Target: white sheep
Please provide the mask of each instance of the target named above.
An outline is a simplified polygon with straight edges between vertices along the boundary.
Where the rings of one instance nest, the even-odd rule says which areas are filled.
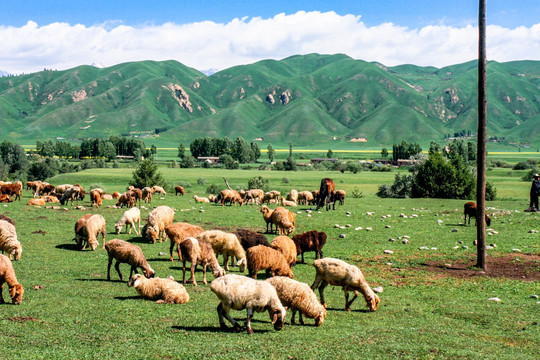
[[[11,261],[7,256],[0,254],[0,305],[5,303],[2,293],[3,289],[3,284],[7,283],[9,289],[9,293],[11,298],[14,305],[19,305],[22,301],[24,290],[23,286],[18,283]]]
[[[350,307],[359,294],[359,290],[363,294],[370,311],[376,311],[380,301],[378,297],[368,284],[359,268],[349,264],[341,260],[332,258],[316,259],[313,264],[316,270],[316,276],[314,282],[311,287],[313,290],[318,287],[320,295],[320,301],[326,309],[326,303],[324,299],[324,288],[328,285],[341,286],[345,294],[345,309],[350,312]],[[349,291],[354,291],[354,296],[349,302]]]
[[[208,198],[204,197],[200,197],[196,195],[194,195],[193,198],[195,199],[196,203],[210,203],[210,200]]]
[[[248,334],[252,334],[251,322],[254,311],[261,312],[268,310],[269,315],[275,330],[282,330],[286,315],[286,311],[280,301],[275,288],[269,283],[234,274],[229,274],[213,280],[210,287],[219,299],[220,303],[217,308],[221,330],[227,330],[228,328],[224,320],[225,317],[233,326],[235,331],[241,331],[241,325],[229,315],[230,309],[239,310],[247,309],[247,317],[246,328]]]
[[[312,202],[314,198],[312,192],[310,191],[302,191],[298,193],[298,203],[301,204],[307,205]]]
[[[140,210],[136,207],[134,207],[126,211],[125,211],[122,217],[115,225],[116,234],[120,234],[123,226],[126,225],[126,234],[129,227],[129,234],[131,234],[132,227],[135,231],[135,235],[139,235],[138,228],[140,228],[140,220],[141,222]]]
[[[229,272],[228,259],[229,256],[238,258],[238,266],[241,273],[246,269],[246,254],[236,235],[218,230],[209,230],[198,235],[197,238],[204,240],[211,244],[216,254],[223,254],[223,267]]]
[[[287,277],[279,276],[266,279],[266,281],[273,285],[276,289],[278,295],[283,306],[292,311],[291,324],[295,325],[295,316],[297,311],[299,311],[299,320],[300,324],[304,325],[302,315],[315,319],[315,325],[320,326],[323,322],[327,313],[326,309],[321,305],[312,289],[306,284]]]
[[[282,197],[281,196],[280,201],[281,205],[284,206],[293,207],[297,207],[297,203],[293,201],[287,200]]]
[[[123,280],[123,277],[120,271],[120,263],[126,263],[131,266],[130,275],[131,279],[133,272],[138,273],[137,268],[138,266],[142,269],[145,276],[149,278],[154,276],[155,272],[148,263],[140,247],[119,239],[114,239],[107,242],[104,246],[108,254],[108,261],[107,280],[110,280],[110,271],[113,259],[116,259],[115,268],[121,280]]]
[[[143,298],[151,300],[156,300],[156,303],[179,304],[187,303],[190,297],[183,285],[177,282],[172,278],[147,278],[141,274],[136,274],[128,281],[128,286],[134,287]]]
[[[86,246],[89,245],[91,250],[95,250],[99,244],[97,238],[101,233],[103,245],[103,247],[105,243],[106,231],[106,224],[105,220],[102,215],[94,214],[89,217],[81,228],[77,231],[75,241],[76,239],[77,244],[82,245],[82,250],[85,250]]]
[[[9,254],[9,259],[11,260],[13,255],[16,261],[21,260],[22,251],[22,247],[20,242],[18,241],[15,226],[6,220],[0,220],[0,250]]]
[[[298,194],[299,194],[297,190],[294,189],[293,188],[287,196],[286,200],[296,203],[298,202]]]
[[[159,206],[148,214],[147,222],[147,226],[145,236],[151,239],[154,244],[159,236],[159,242],[162,242],[162,235],[165,242],[167,239],[167,235],[164,231],[165,227],[173,223],[175,213],[173,209],[167,206]]]
[[[161,193],[162,195],[166,195],[166,191],[163,188],[163,187],[155,185],[151,189],[153,194],[154,193]]]
[[[207,266],[209,266],[215,278],[225,275],[225,271],[221,267],[218,262],[212,246],[208,242],[192,237],[188,237],[179,243],[183,264],[183,284],[186,284],[185,276],[186,270],[186,263],[188,260],[191,264],[191,280],[193,286],[197,286],[195,275],[197,265],[203,266],[203,283],[207,285],[206,274]]]

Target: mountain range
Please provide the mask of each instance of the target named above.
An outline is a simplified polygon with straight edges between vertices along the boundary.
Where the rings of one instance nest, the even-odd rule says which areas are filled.
[[[105,68],[82,66],[62,71],[49,70],[17,76],[0,77],[0,126],[3,130],[0,137],[18,141],[54,138],[76,139],[114,135],[126,135],[148,137],[159,135],[159,139],[171,142],[188,144],[195,138],[205,136],[234,138],[241,136],[249,141],[258,137],[274,145],[291,143],[303,146],[316,146],[337,141],[388,145],[405,140],[426,144],[464,130],[474,134],[477,128],[477,61],[440,68],[405,65],[389,67],[379,63],[356,60],[342,54],[329,55],[309,54],[289,57],[282,60],[265,60],[219,71],[209,76],[175,61],[146,61],[125,63]],[[503,63],[488,62],[488,136],[519,144],[540,145],[540,61],[515,61]]]

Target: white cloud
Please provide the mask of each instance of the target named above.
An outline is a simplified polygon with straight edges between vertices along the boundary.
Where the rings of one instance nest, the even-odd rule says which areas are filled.
[[[259,17],[235,19],[225,24],[214,23],[209,21],[181,25],[172,23],[134,27],[112,22],[88,27],[63,23],[56,23],[40,26],[31,20],[21,28],[0,26],[0,69],[15,74],[39,71],[45,68],[62,70],[84,64],[101,64],[109,66],[128,61],[173,59],[198,69],[225,68],[240,64],[246,64],[265,59],[281,59],[294,54],[319,53],[326,54],[343,53],[357,59],[380,62],[389,66],[408,63],[417,65],[438,67],[474,60],[477,56],[478,29],[473,25],[458,27],[431,25],[416,30],[389,23],[368,27],[362,22],[360,16],[347,15],[342,16],[332,12],[299,12],[291,15],[279,14],[267,20]],[[540,23],[529,28],[506,29],[499,26],[488,26],[488,56],[489,60],[506,61],[521,59],[540,60]]]

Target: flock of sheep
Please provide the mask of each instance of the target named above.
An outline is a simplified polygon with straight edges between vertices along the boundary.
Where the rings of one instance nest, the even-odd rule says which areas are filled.
[[[132,231],[153,243],[170,240],[170,260],[173,261],[174,246],[179,259],[183,264],[182,284],[171,278],[158,278],[149,264],[139,246],[117,239],[106,241],[106,222],[103,216],[96,214],[86,214],[77,220],[74,227],[74,240],[80,250],[97,250],[100,237],[108,256],[107,280],[111,279],[110,271],[113,261],[120,280],[124,280],[119,265],[126,262],[130,267],[129,284],[143,297],[161,303],[183,304],[189,301],[190,297],[184,286],[188,281],[197,286],[195,275],[197,266],[203,266],[203,284],[207,285],[206,272],[208,267],[215,279],[211,283],[210,288],[220,300],[217,310],[221,329],[227,329],[226,318],[237,332],[243,328],[230,315],[230,310],[247,310],[246,331],[252,334],[251,323],[253,313],[267,311],[276,330],[280,330],[285,323],[286,309],[292,310],[291,323],[295,324],[295,314],[299,311],[299,321],[303,325],[303,316],[314,319],[317,326],[322,324],[327,314],[323,291],[327,285],[340,286],[345,294],[345,307],[348,311],[359,293],[363,295],[370,310],[377,311],[379,300],[357,267],[335,258],[323,258],[322,249],[326,242],[326,233],[314,230],[288,237],[293,233],[296,223],[295,214],[280,205],[272,210],[266,204],[260,208],[269,233],[274,229],[278,234],[270,244],[264,235],[247,229],[238,229],[234,232],[226,232],[219,230],[203,230],[200,226],[174,221],[175,211],[167,206],[157,206],[146,216],[146,223],[141,229],[141,214],[136,201],[151,201],[151,194],[159,192],[165,195],[165,191],[160,187],[139,190],[134,188],[116,196],[118,207],[129,207],[113,227],[118,235],[125,226],[126,233]],[[22,248],[17,238],[15,222],[7,217],[0,214],[0,249],[9,255],[0,255],[0,303],[4,302],[1,293],[3,282],[7,283],[13,304],[21,304],[24,288],[18,283],[11,261],[12,257],[21,260]],[[222,205],[249,202],[261,204],[277,198],[285,206],[302,202],[307,204],[314,199],[312,192],[291,192],[286,199],[275,193],[271,194],[254,189],[241,194],[233,190],[225,190],[211,200]],[[314,267],[316,274],[312,286],[294,280],[293,268],[299,254],[304,263],[304,252],[315,251]],[[65,188],[62,196],[64,201],[78,201],[83,190],[78,184]],[[101,190],[91,190],[92,205],[101,206],[101,199],[108,198]],[[229,261],[242,273],[247,269],[249,277],[235,274],[225,274],[230,271]],[[266,271],[266,281],[257,280],[257,274],[262,270]],[[32,190],[37,198],[43,196],[40,185]],[[190,263],[190,278],[186,280],[186,265]],[[217,261],[217,255],[223,255],[223,266]],[[320,302],[313,291],[318,288],[320,297]],[[182,187],[176,193],[185,194]],[[351,290],[355,295],[349,300]]]

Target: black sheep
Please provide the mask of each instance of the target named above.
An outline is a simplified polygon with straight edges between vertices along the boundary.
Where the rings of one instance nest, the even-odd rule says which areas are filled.
[[[242,247],[247,251],[251,247],[258,245],[270,246],[270,245],[266,237],[262,234],[260,234],[251,230],[245,229],[237,229],[234,233],[237,237],[240,242]]]
[[[310,251],[314,251],[316,259],[323,257],[322,247],[326,244],[327,236],[325,232],[321,232],[314,230],[306,232],[293,236],[292,239],[296,245],[297,255],[301,254],[302,258],[302,263],[305,263],[304,258],[304,253]]]

